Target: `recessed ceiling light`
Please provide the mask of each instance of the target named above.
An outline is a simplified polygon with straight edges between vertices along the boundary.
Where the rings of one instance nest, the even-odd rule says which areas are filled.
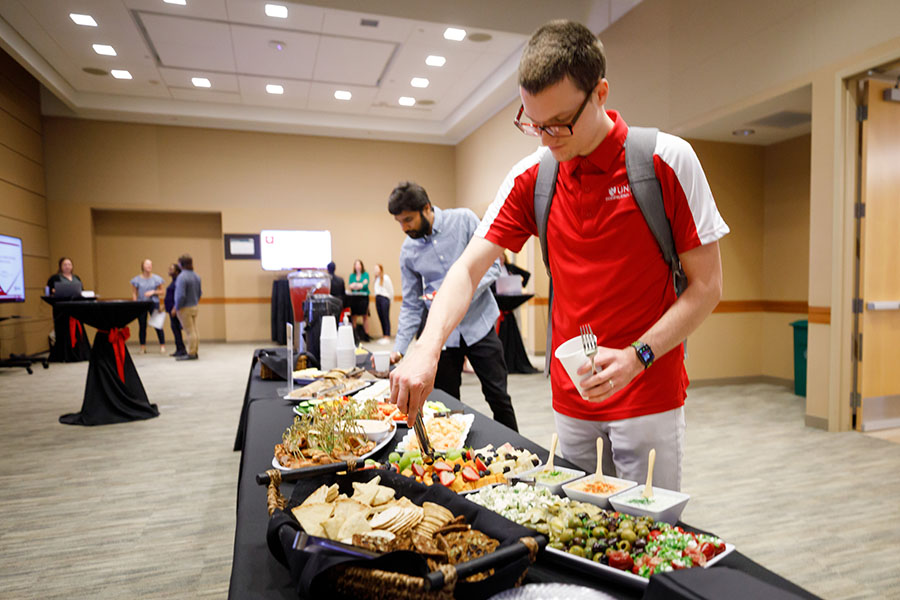
[[[269,46],[277,51],[283,51],[286,47],[286,43],[282,41],[276,40],[270,40],[268,44]]]
[[[410,85],[417,88],[427,88],[429,84],[429,80],[427,78],[417,77],[413,77],[410,82]]]
[[[352,99],[352,94],[350,91],[342,90],[335,90],[334,95],[335,99],[340,100],[346,101]]]
[[[211,88],[211,83],[208,78],[198,77],[193,77],[191,80],[193,85],[196,87],[205,88]]]
[[[448,27],[444,32],[443,37],[448,40],[457,41],[462,41],[466,36],[466,31],[463,29]]]
[[[426,58],[425,62],[428,66],[441,67],[446,63],[446,58],[442,56],[434,55],[430,55]]]
[[[732,131],[733,135],[738,136],[749,136],[755,134],[755,130],[751,129],[739,129]]]
[[[96,27],[97,25],[96,21],[94,20],[92,16],[83,14],[70,13],[70,18],[78,25]]]
[[[118,56],[115,50],[111,45],[97,44],[93,44],[92,46],[95,52],[98,54],[106,56]]]
[[[183,6],[186,5],[186,0],[163,0],[164,2],[168,4],[179,5]]]
[[[133,78],[129,71],[125,70],[118,70],[114,69],[109,72],[116,79],[129,80],[133,79]]]
[[[415,98],[409,97],[404,97],[406,96],[398,98],[398,102],[400,105],[409,107],[414,106],[416,102]]]
[[[265,4],[265,11],[266,15],[271,17],[285,19],[288,17],[288,10],[287,6],[275,4]]]
[[[266,92],[270,94],[280,95],[284,93],[284,89],[282,85],[274,84],[266,84]]]

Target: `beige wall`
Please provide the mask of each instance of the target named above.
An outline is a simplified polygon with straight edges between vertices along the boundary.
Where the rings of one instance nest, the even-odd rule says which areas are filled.
[[[0,317],[18,316],[23,318],[0,321],[0,356],[7,357],[11,353],[37,353],[48,349],[48,334],[52,328],[51,309],[40,300],[47,278],[55,271],[56,261],[51,271],[48,248],[47,206],[45,193],[43,148],[38,83],[4,52],[0,50],[0,233],[22,238],[26,302],[0,305]]]
[[[93,263],[94,249],[91,209],[124,211],[201,212],[221,214],[222,233],[253,233],[265,229],[328,229],[332,231],[334,256],[340,274],[346,277],[355,258],[362,258],[369,268],[380,261],[400,292],[398,258],[403,234],[386,210],[387,195],[400,180],[412,179],[423,185],[438,206],[453,206],[456,196],[454,148],[447,146],[355,140],[49,118],[45,122],[48,203],[50,210],[51,252],[71,254],[87,287],[97,284]],[[258,261],[226,260],[223,265],[221,282],[198,267],[206,289],[221,289],[225,340],[264,340],[269,338],[269,300],[274,273],[261,271]],[[130,267],[149,251],[138,241],[126,262]],[[371,332],[378,333],[377,319],[372,320]],[[391,312],[396,323],[396,303]]]

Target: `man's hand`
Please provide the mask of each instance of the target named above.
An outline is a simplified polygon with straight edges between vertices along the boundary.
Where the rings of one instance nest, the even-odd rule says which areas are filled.
[[[177,311],[176,309],[172,309],[171,313],[171,317],[176,318],[177,318]]]
[[[419,348],[407,357],[390,375],[391,389],[391,402],[397,405],[401,412],[407,414],[408,425],[412,427],[416,416],[433,389],[439,355],[435,357]]]
[[[618,349],[599,347],[594,357],[594,363],[597,373],[592,376],[589,363],[584,364],[578,371],[578,375],[588,375],[581,380],[581,385],[584,390],[584,399],[593,402],[601,402],[628,385],[644,368],[640,362],[633,347]]]
[[[391,352],[390,357],[390,362],[391,364],[395,364],[399,362],[403,357],[403,355],[399,352]]]

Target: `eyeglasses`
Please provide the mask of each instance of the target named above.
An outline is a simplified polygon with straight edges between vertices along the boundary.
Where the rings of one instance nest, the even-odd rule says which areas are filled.
[[[566,124],[539,125],[534,123],[522,122],[521,118],[524,111],[524,105],[521,105],[513,124],[523,133],[530,136],[540,137],[544,133],[552,137],[567,137],[573,135],[573,127],[582,113],[591,97],[589,92],[570,123]]]

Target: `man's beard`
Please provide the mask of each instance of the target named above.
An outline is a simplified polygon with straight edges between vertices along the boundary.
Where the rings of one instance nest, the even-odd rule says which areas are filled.
[[[422,213],[422,211],[419,212],[421,222],[420,227],[417,229],[406,233],[411,239],[419,239],[432,233],[432,226]]]

